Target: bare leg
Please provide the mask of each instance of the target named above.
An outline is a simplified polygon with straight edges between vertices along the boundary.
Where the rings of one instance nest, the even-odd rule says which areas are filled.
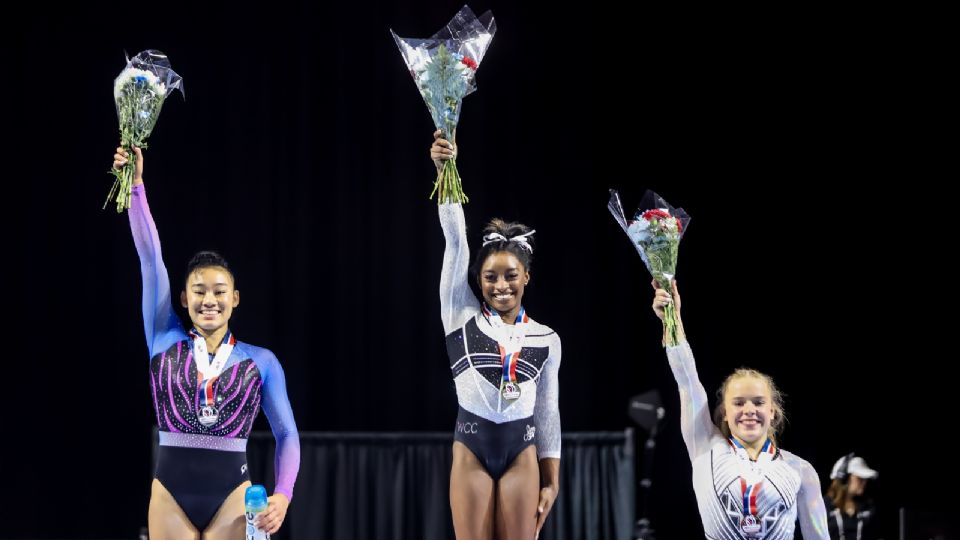
[[[235,540],[244,538],[246,522],[244,514],[244,499],[246,488],[251,485],[251,481],[246,481],[241,484],[226,498],[203,534],[204,540]]]
[[[153,479],[148,514],[148,527],[150,540],[199,540],[199,533],[170,493],[158,480]]]
[[[540,475],[535,446],[531,445],[519,454],[497,483],[495,520],[498,540],[533,540],[536,533],[537,507],[539,500]]]
[[[495,487],[492,479],[472,452],[462,443],[456,440],[453,444],[453,460],[450,485],[450,503],[453,517],[456,540],[493,540],[495,504]]]

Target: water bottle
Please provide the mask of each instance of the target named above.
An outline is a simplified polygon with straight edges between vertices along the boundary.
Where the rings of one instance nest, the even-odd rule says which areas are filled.
[[[255,526],[254,522],[258,514],[266,510],[268,505],[266,489],[261,485],[252,485],[246,489],[245,496],[246,539],[247,540],[270,540],[269,534]]]

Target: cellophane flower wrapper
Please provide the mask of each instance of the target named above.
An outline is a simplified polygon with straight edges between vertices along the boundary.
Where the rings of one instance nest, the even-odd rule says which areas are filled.
[[[463,98],[476,90],[475,74],[496,31],[495,19],[489,11],[478,18],[469,7],[465,6],[442,29],[428,39],[404,38],[391,31],[406,64],[427,106],[436,127],[441,131],[442,137],[452,141],[460,116]],[[463,203],[469,200],[463,191],[461,179],[454,158],[446,161],[439,171],[430,197],[437,193],[439,203]]]
[[[165,99],[175,90],[179,90],[183,95],[183,80],[171,67],[168,58],[159,50],[146,50],[129,59],[125,67],[114,81],[114,96],[119,122],[121,145],[128,152],[129,160],[122,168],[111,170],[115,180],[104,204],[104,209],[111,200],[115,200],[118,213],[129,208],[136,158],[136,154],[132,151],[132,147],[146,148],[148,139],[155,126]]]
[[[672,294],[672,280],[675,278],[679,244],[688,227],[691,217],[681,208],[675,208],[653,191],[647,190],[632,220],[626,218],[617,190],[612,190],[608,208],[629,238],[641,257],[646,267],[659,286]],[[683,330],[678,318],[675,305],[671,303],[664,307],[664,346],[675,346],[682,340]]]

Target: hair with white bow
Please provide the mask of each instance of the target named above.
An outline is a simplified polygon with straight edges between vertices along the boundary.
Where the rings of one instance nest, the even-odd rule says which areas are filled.
[[[487,257],[496,252],[505,251],[514,254],[529,272],[532,261],[533,247],[533,240],[532,236],[536,231],[520,223],[508,222],[498,219],[492,219],[484,229],[483,244],[477,254],[477,258],[474,265],[474,274],[478,274],[480,269]]]
[[[484,242],[483,247],[494,242],[515,242],[532,255],[533,249],[529,242],[528,237],[536,232],[535,230],[531,230],[530,232],[508,238],[499,233],[489,233],[483,237]]]

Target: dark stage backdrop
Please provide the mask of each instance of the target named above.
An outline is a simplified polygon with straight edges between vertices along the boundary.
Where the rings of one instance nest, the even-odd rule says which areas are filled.
[[[347,539],[454,539],[448,492],[452,454],[452,433],[352,433],[305,433],[302,438],[301,479],[296,495],[298,510],[289,511],[282,533],[275,540],[323,538]],[[628,540],[634,532],[633,510],[635,491],[633,434],[625,432],[581,432],[564,434],[560,476],[562,489],[540,535],[545,540]],[[273,439],[270,433],[256,433],[251,439],[248,455],[252,478],[265,478],[268,489],[273,487]]]
[[[533,317],[553,327],[564,340],[560,387],[563,428],[567,432],[624,430],[628,396],[653,388],[664,394],[666,413],[657,448],[651,516],[662,538],[691,538],[701,535],[686,453],[679,434],[677,390],[659,343],[660,326],[651,311],[650,278],[629,242],[607,212],[608,188],[621,188],[628,211],[650,187],[694,217],[682,245],[678,272],[684,317],[703,383],[712,393],[732,369],[746,364],[772,374],[787,395],[789,421],[782,444],[812,463],[825,479],[835,458],[855,450],[882,474],[875,488],[891,538],[898,506],[936,509],[949,503],[937,495],[957,474],[914,470],[916,462],[935,463],[952,423],[949,333],[937,316],[949,304],[943,268],[954,239],[945,236],[949,198],[932,186],[924,160],[910,156],[918,137],[906,128],[912,107],[903,20],[872,26],[862,13],[734,13],[589,2],[565,8],[554,2],[479,2],[471,5],[477,13],[493,7],[499,30],[478,73],[478,92],[466,98],[458,136],[470,247],[478,248],[482,224],[496,216],[536,227],[536,258],[524,303]],[[199,249],[219,249],[235,268],[242,300],[230,324],[240,339],[273,349],[283,365],[298,425],[303,431],[448,431],[456,418],[456,399],[444,347],[437,292],[443,241],[430,191],[435,169],[427,157],[433,125],[387,29],[409,36],[430,36],[462,5],[457,2],[277,2],[250,4],[226,2],[30,5],[4,15],[4,124],[3,243],[5,279],[3,481],[4,537],[130,538],[145,521],[149,491],[151,410],[141,316],[139,267],[125,215],[101,210],[118,135],[111,91],[127,52],[160,48],[184,78],[187,99],[169,98],[146,153],[146,185],[171,276],[178,281],[188,258]]]

